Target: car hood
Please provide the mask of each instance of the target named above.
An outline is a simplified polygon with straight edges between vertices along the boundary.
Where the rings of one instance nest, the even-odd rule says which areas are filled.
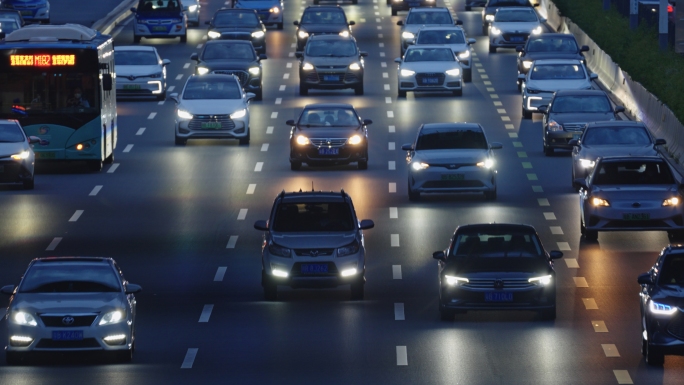
[[[23,142],[10,143],[0,142],[0,159],[16,154],[29,149],[28,143],[21,141]]]
[[[298,134],[302,134],[309,138],[347,138],[355,134],[359,134],[359,127],[333,127],[335,128],[327,127],[309,127],[303,126],[303,129],[297,131]]]
[[[463,258],[459,258],[451,257],[444,270],[445,274],[452,274],[460,276],[466,274],[481,273],[484,275],[501,278],[507,273],[519,273],[514,276],[519,276],[525,273],[530,276],[546,274],[550,274],[549,263],[542,258],[529,258],[503,257],[497,258],[485,257],[481,258],[477,257]]]
[[[637,202],[654,201],[652,200],[659,201],[672,197],[673,193],[677,193],[677,187],[674,185],[625,185],[617,186],[606,185],[602,186],[593,186],[592,193],[600,193],[614,202],[621,201],[632,201]]]
[[[261,30],[260,26],[223,26],[219,27],[215,26],[210,30],[222,33],[238,32],[242,32],[251,36],[252,32]]]
[[[317,67],[324,66],[341,66],[343,65],[347,66],[353,63],[359,62],[358,56],[338,57],[319,57],[305,56],[304,60],[312,64]]]
[[[659,285],[655,291],[651,295],[652,299],[659,302],[661,301],[666,304],[679,307],[680,309],[684,309],[684,287],[676,285]]]
[[[580,151],[580,157],[586,159],[595,159],[600,156],[602,157],[617,156],[656,156],[657,152],[651,144],[644,146],[611,145],[598,145],[594,146],[586,145],[582,145],[582,149]]]
[[[452,23],[445,23],[443,24],[404,24],[402,32],[410,32],[416,34],[417,34],[418,31],[424,27],[452,27],[455,25]]]
[[[582,60],[585,58],[583,56],[575,52],[526,52],[522,59],[527,61],[542,60],[547,59]]]
[[[488,156],[489,151],[485,149],[460,149],[458,150],[422,150],[414,152],[413,161],[418,161],[437,164],[471,164],[483,161]]]
[[[231,114],[245,107],[245,105],[242,99],[230,99],[208,100],[204,99],[192,100],[187,100],[183,99],[179,105],[178,108],[186,111],[194,115],[200,115],[207,114],[211,115],[224,114]]]
[[[553,112],[549,114],[549,120],[554,120],[560,124],[569,123],[583,123],[603,121],[608,121],[615,120],[614,114],[612,112],[598,113],[585,113],[581,112],[577,113],[555,113]]]
[[[273,241],[277,244],[284,247],[297,249],[298,248],[335,248],[342,247],[349,244],[354,241],[356,234],[354,231],[346,233],[334,232],[298,233],[273,233],[271,236]]]
[[[211,70],[225,69],[230,70],[246,70],[252,67],[259,66],[259,62],[246,60],[207,60],[199,62],[198,66],[206,67]]]
[[[143,76],[155,74],[163,72],[161,66],[157,65],[116,65],[116,73],[117,77],[138,76]]]
[[[460,63],[457,61],[450,62],[436,61],[431,61],[427,62],[402,62],[400,66],[400,70],[405,69],[414,71],[419,72],[444,72],[451,69],[460,68]]]
[[[503,32],[510,33],[525,33],[529,34],[532,30],[540,26],[540,22],[493,22],[492,26],[497,28]]]
[[[105,311],[109,309],[116,308],[126,309],[125,298],[121,292],[113,292],[109,293],[19,293],[15,294],[11,309],[28,311],[34,313],[85,313]]]
[[[269,9],[275,6],[279,6],[281,1],[277,0],[251,1],[240,1],[238,0],[234,8],[257,9]]]
[[[563,89],[577,90],[580,89],[587,89],[591,88],[591,84],[589,78],[579,79],[560,79],[540,80],[528,79],[526,81],[526,87],[534,90],[554,92]]]
[[[299,26],[299,30],[308,32],[309,34],[322,33],[338,33],[342,31],[348,31],[349,29],[346,24],[303,24]]]

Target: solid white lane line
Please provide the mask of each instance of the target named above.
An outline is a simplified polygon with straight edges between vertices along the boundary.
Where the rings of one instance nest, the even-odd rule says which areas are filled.
[[[394,133],[396,130],[395,126],[391,125],[389,126],[388,127],[388,132],[390,133]]]
[[[396,183],[392,182],[390,183],[389,184],[389,193],[396,193]]]
[[[114,173],[119,166],[119,163],[113,163],[109,169],[108,169],[107,173]]]
[[[400,247],[399,236],[399,234],[391,234],[391,247]]]
[[[398,208],[396,207],[390,207],[389,210],[389,215],[390,219],[397,219],[398,217]]]
[[[246,194],[249,195],[250,195],[254,194],[256,186],[256,184],[249,184],[248,187]]]
[[[618,384],[633,384],[633,382],[627,370],[613,370],[613,372],[616,378]]]
[[[75,212],[69,220],[69,222],[76,222],[81,216],[84,212],[84,210],[76,210]]]
[[[262,143],[261,151],[264,152],[268,151],[269,145],[268,143],[264,143],[263,145]]]
[[[237,217],[237,220],[244,220],[246,217],[248,210],[249,209],[240,209],[239,213]]]
[[[395,320],[405,320],[404,309],[404,303],[396,303],[395,302],[394,307]]]
[[[400,366],[406,366],[408,365],[407,358],[407,350],[406,346],[396,346],[397,365]]]
[[[603,350],[606,357],[620,357],[620,355],[615,344],[601,344]]]
[[[276,98],[275,103],[277,105],[281,104],[282,102],[282,98]]]
[[[582,298],[582,300],[586,310],[597,310],[599,309],[597,304],[594,298]]]
[[[579,265],[576,258],[563,258],[568,268],[579,268]]]
[[[563,235],[564,233],[561,227],[559,226],[550,226],[551,233],[555,235]]]
[[[266,132],[268,134],[272,134],[274,129],[274,126],[268,126]]]
[[[390,91],[390,85],[388,84],[384,84],[384,90],[389,91]]]
[[[199,319],[198,322],[203,323],[204,323],[208,322],[212,312],[214,305],[212,304],[207,304],[209,305],[204,305],[204,306]]]
[[[388,169],[391,170],[395,170],[396,168],[396,162],[394,161],[388,161]]]
[[[181,80],[183,76],[183,74],[178,74],[175,79],[176,80]]]
[[[555,220],[557,219],[554,212],[545,212],[543,213],[546,220]]]
[[[592,323],[592,328],[593,326],[595,332],[600,333],[607,333],[608,331],[604,321],[591,321]]]
[[[137,136],[139,136],[143,134],[146,129],[146,127],[141,127],[136,133]]]
[[[390,118],[394,118],[394,114],[393,111],[387,111],[387,117]]]
[[[176,88],[174,87],[176,86],[173,85],[169,86],[167,91],[170,92],[171,92]]]
[[[149,120],[154,119],[157,114],[156,112],[151,112],[148,117],[147,119]]]
[[[222,281],[227,270],[227,267],[218,267],[217,271],[214,278],[214,281]]]
[[[274,119],[278,117],[278,112],[272,112],[271,114],[271,118]]]
[[[280,91],[285,91],[286,87],[286,85],[280,85],[279,90]]]
[[[226,248],[232,249],[235,248],[238,238],[238,236],[236,235],[231,235],[229,238]]]
[[[392,102],[392,98],[390,97],[385,97],[385,100],[386,104],[391,104]]]
[[[395,142],[388,142],[388,150],[392,151],[395,150]]]
[[[263,167],[264,162],[257,162],[254,170],[256,172],[261,172]]]
[[[583,277],[573,277],[574,282],[577,288],[578,287],[589,287],[589,286],[585,278]]]
[[[123,152],[126,153],[130,152],[132,149],[134,145],[133,144],[129,144],[124,148]]]
[[[191,63],[186,63],[183,65],[183,69],[188,69],[190,67]]]
[[[537,199],[539,206],[550,206],[550,204],[547,198],[539,198]]]
[[[101,185],[96,185],[93,189],[89,194],[89,196],[95,196],[99,193],[103,186]]]
[[[402,272],[401,265],[392,265],[392,271],[393,279],[400,280],[402,279]]]
[[[60,237],[55,237],[50,243],[46,249],[46,251],[51,251],[55,250],[57,246],[61,241],[64,238]]]
[[[187,369],[192,368],[195,359],[198,351],[198,348],[189,348],[187,351],[186,355],[181,366],[181,369]]]
[[[283,76],[283,79],[289,79],[290,75],[289,73],[285,73]]]
[[[569,251],[571,250],[570,246],[568,242],[557,242],[558,249],[561,251]]]

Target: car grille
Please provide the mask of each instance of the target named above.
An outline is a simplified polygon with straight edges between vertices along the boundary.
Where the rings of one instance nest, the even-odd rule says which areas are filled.
[[[240,33],[222,32],[221,35],[221,39],[238,40],[247,40],[251,42],[252,38],[251,34],[245,33]]]
[[[423,184],[423,188],[471,188],[482,187],[484,186],[482,182],[478,180],[437,180],[435,181],[428,181]]]
[[[496,287],[501,289],[524,288],[538,286],[529,282],[528,283],[528,279],[522,278],[516,278],[504,279],[500,280],[503,284],[503,286],[497,286],[496,283],[497,279],[485,279],[469,278],[469,282],[462,285],[462,286],[471,288],[482,289],[492,289]]]
[[[459,168],[462,167],[467,167],[476,166],[476,163],[470,163],[460,164],[456,163],[448,164],[432,164],[431,162],[430,166],[431,168],[436,167],[441,167],[446,168],[450,170],[454,170]]]
[[[307,72],[305,80],[309,82],[318,82],[318,74],[314,71],[312,71],[308,73]]]
[[[297,256],[312,257],[326,256],[330,256],[334,253],[334,249],[294,249],[294,251]]]
[[[415,75],[415,77],[417,82],[419,86],[436,86],[438,87],[443,85],[445,78],[444,73],[419,73]],[[436,83],[428,83],[428,79],[432,78],[436,78],[438,79]]]
[[[316,69],[320,70],[339,69],[344,69],[348,67],[345,65],[331,65],[329,66],[316,66]]]
[[[244,87],[249,79],[249,75],[248,72],[239,70],[216,70],[211,72],[214,74],[231,75],[235,75],[239,80],[240,84]]]
[[[93,322],[97,316],[97,314],[83,315],[74,316],[66,314],[64,315],[40,315],[41,320],[42,320],[46,327],[86,327],[91,326]],[[73,323],[69,324],[64,323],[63,320],[67,317],[73,318]]]
[[[359,80],[359,79],[356,74],[352,73],[347,73],[344,78],[345,82],[354,82]]]
[[[92,348],[102,348],[95,338],[85,338],[82,340],[70,341],[66,341],[47,339],[41,339],[38,343],[35,348],[38,349],[69,349]]]
[[[528,39],[529,35],[529,33],[504,33],[502,35],[505,41],[510,42],[518,42],[522,44],[523,43]]]
[[[675,316],[671,319],[668,325],[667,330],[670,334],[680,339],[684,339],[684,314],[680,309]]]
[[[563,127],[566,131],[583,131],[586,126],[586,123],[565,123],[564,122]]]
[[[329,146],[332,147],[338,147],[342,146],[346,143],[347,139],[348,138],[311,138],[309,139],[311,143],[311,144],[317,147]]]
[[[671,226],[662,220],[645,221],[633,220],[614,220],[609,222],[603,227],[612,228],[667,228]]]
[[[195,115],[188,125],[189,129],[194,130],[207,130],[202,128],[202,123],[211,123],[218,122],[222,124],[220,129],[225,130],[235,129],[235,122],[231,119],[229,115]]]
[[[327,262],[328,268],[328,273],[316,273],[312,274],[308,273],[301,273],[301,267],[302,263],[297,262],[293,266],[291,272],[291,277],[332,277],[338,275],[338,271],[334,262]]]

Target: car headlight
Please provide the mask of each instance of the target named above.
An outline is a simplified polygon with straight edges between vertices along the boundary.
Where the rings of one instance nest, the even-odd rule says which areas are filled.
[[[489,15],[490,14],[486,15],[485,16],[485,20],[489,22],[495,21],[494,20],[495,16],[493,14]]]
[[[543,275],[545,276],[533,277],[528,279],[528,283],[533,283],[539,285],[545,286],[550,284],[552,276],[550,275]]]
[[[313,70],[314,68],[315,67],[311,64],[312,63],[304,62],[302,66],[302,69],[305,70]]]
[[[579,162],[580,162],[580,166],[584,168],[593,168],[595,165],[595,161],[590,160],[586,159],[580,159]]]
[[[415,35],[411,32],[407,31],[403,31],[405,32],[402,32],[402,38],[406,40],[414,39]]]
[[[532,30],[531,33],[533,35],[538,35],[542,33],[542,27],[540,26],[538,26]]]
[[[459,286],[469,282],[468,278],[454,276],[446,275],[444,276],[446,284],[450,286]]]
[[[258,31],[251,33],[251,35],[252,37],[257,39],[261,38],[265,35],[263,31]]]
[[[489,158],[485,160],[476,164],[479,167],[483,167],[487,169],[491,169],[492,168],[494,164],[494,160],[490,158]]]
[[[447,70],[446,73],[447,75],[452,76],[459,76],[460,74],[460,69],[456,68],[456,69]]]
[[[352,63],[351,65],[350,63],[349,69],[352,70],[359,70],[361,69],[361,65],[358,63]]]
[[[591,199],[592,205],[597,206],[609,207],[610,205],[609,201],[601,198],[597,198],[595,197]]]
[[[309,37],[309,33],[305,32],[307,31],[301,31],[301,29],[298,33],[298,37],[301,39],[305,39]]]
[[[236,119],[245,117],[247,113],[247,109],[243,109],[245,108],[242,109],[237,111],[229,115],[231,119]]]
[[[533,61],[525,60],[527,61],[523,61],[523,63],[522,63],[524,68],[529,70],[531,67],[533,63]]]
[[[197,10],[198,6],[196,5],[191,5],[188,7],[188,11],[192,13],[193,13]]]
[[[649,308],[651,312],[655,314],[666,315],[670,315],[674,314],[677,310],[677,308],[673,306],[651,301],[649,305]]]
[[[680,203],[680,199],[677,197],[671,197],[673,198],[666,199],[663,201],[662,206],[676,206]]]
[[[415,71],[405,69],[401,69],[400,74],[400,75],[404,77],[413,76],[415,73]]]
[[[11,158],[15,160],[23,160],[28,158],[30,154],[30,152],[25,150],[21,152],[20,153],[11,155]]]
[[[179,109],[177,112],[178,117],[182,119],[193,119],[193,115],[190,113],[184,110]]]
[[[198,66],[197,71],[199,75],[203,75],[209,72],[209,69],[205,67],[199,67]]]
[[[412,169],[418,171],[426,169],[429,167],[429,164],[421,162],[413,162],[411,165]]]
[[[252,67],[248,69],[249,72],[254,75],[259,75],[260,71],[260,68],[258,67]]]
[[[355,240],[355,241],[345,246],[341,247],[337,249],[337,256],[339,257],[343,257],[348,255],[355,254],[359,251],[360,247],[360,246],[359,242]]]
[[[563,126],[554,120],[549,120],[547,125],[548,131],[563,131]]]
[[[268,247],[269,253],[275,256],[285,257],[286,258],[290,258],[291,256],[291,250],[290,248],[286,248],[275,244],[275,243],[271,242]]]
[[[221,33],[216,31],[209,31],[208,34],[209,38],[216,39],[221,37]]]
[[[492,26],[490,30],[490,33],[493,35],[499,35],[501,34],[501,30],[499,28]]]
[[[305,136],[301,135],[298,135],[296,139],[297,144],[302,145],[306,145],[310,144],[310,143],[309,139]]]
[[[339,31],[339,35],[343,37],[349,37],[349,32],[348,30],[344,30],[340,32]]]
[[[280,13],[280,9],[279,8],[274,6],[275,7],[272,7],[269,11],[270,13],[274,13],[276,14]]]
[[[354,135],[349,138],[348,143],[352,145],[356,145],[361,143],[362,141],[362,137],[359,135]],[[674,199],[676,199],[675,197]]]
[[[12,319],[15,324],[27,326],[37,326],[37,322],[34,316],[26,312],[21,311],[14,313]]]
[[[120,322],[124,320],[124,312],[120,310],[116,310],[104,314],[102,318],[99,323],[100,326],[105,325],[114,324]]]
[[[470,57],[471,55],[470,50],[466,50],[466,51],[461,52],[458,54],[458,58],[461,59],[466,59]]]

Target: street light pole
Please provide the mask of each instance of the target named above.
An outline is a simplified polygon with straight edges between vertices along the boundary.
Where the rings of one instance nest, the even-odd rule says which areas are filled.
[[[638,26],[638,0],[630,0],[630,16],[629,20],[630,24],[630,28],[631,30],[635,30]]]
[[[661,50],[667,50],[669,45],[668,38],[668,5],[669,5],[667,0],[660,0],[659,9],[659,46]]]

